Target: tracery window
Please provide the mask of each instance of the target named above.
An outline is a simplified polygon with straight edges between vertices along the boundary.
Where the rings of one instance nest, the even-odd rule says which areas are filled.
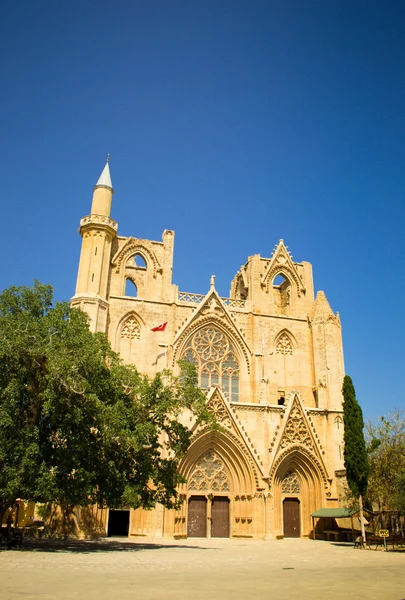
[[[189,490],[201,491],[210,490],[219,492],[226,491],[230,491],[230,489],[227,475],[224,469],[224,465],[222,461],[214,451],[210,451],[197,461],[197,462],[189,480],[188,487]]]
[[[134,316],[130,316],[126,321],[123,326],[121,332],[121,338],[132,339],[140,339],[140,327],[138,322]]]
[[[293,353],[293,349],[292,345],[291,340],[287,334],[283,333],[279,338],[277,342],[276,349],[276,353],[279,354],[288,355],[292,355]]]
[[[239,366],[235,351],[229,340],[223,332],[213,326],[209,326],[197,331],[189,342],[183,354],[183,358],[188,360],[196,365],[198,373],[200,388],[207,389],[214,385],[221,387],[225,395],[229,400],[238,401],[239,395]]]
[[[281,487],[282,493],[289,494],[300,494],[300,483],[296,472],[291,470],[286,473],[286,474],[282,481]]]

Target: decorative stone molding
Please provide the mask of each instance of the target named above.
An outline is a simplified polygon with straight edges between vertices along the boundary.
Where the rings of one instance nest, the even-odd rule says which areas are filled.
[[[82,218],[80,221],[80,228],[90,225],[102,225],[107,226],[111,228],[115,231],[119,230],[118,229],[118,223],[109,217],[104,215],[91,214]]]
[[[288,355],[292,355],[293,353],[293,347],[290,336],[285,332],[282,332],[279,336],[276,343],[276,354]]]
[[[301,454],[309,459],[310,463],[317,466],[318,470],[323,482],[325,490],[329,490],[329,483],[327,475],[321,462],[313,452],[301,444],[295,444],[288,447],[279,453],[276,459],[273,464],[268,478],[269,486],[270,488],[274,481],[274,477],[278,469],[281,464],[289,455],[297,453],[297,454]]]
[[[228,319],[220,318],[217,314],[210,312],[206,315],[200,316],[199,313],[197,319],[184,329],[177,339],[174,344],[174,348],[172,364],[174,367],[182,354],[188,341],[197,330],[211,324],[216,326],[224,333],[229,336],[230,339],[235,348],[241,352],[245,360],[247,372],[250,373],[250,358],[248,354],[245,341],[237,330],[234,324],[229,323]]]
[[[266,268],[265,272],[262,277],[261,285],[269,294],[270,287],[275,277],[280,274],[286,277],[290,282],[294,282],[298,296],[299,296],[306,291],[302,281],[292,260],[291,255],[281,239],[279,243],[275,248]]]
[[[282,493],[289,494],[300,494],[300,482],[297,474],[294,470],[289,470],[284,477],[281,483],[281,489]]]
[[[195,491],[215,491],[219,492],[230,491],[230,488],[228,478],[223,462],[216,452],[210,450],[197,461],[189,479],[187,489]]]
[[[227,410],[222,400],[217,395],[213,395],[207,403],[208,410],[214,414],[218,423],[228,428],[232,428],[232,422]]]
[[[123,246],[115,255],[112,260],[112,266],[115,267],[116,273],[119,273],[123,264],[125,264],[127,259],[136,254],[139,254],[145,261],[148,266],[151,265],[153,277],[156,278],[157,273],[162,273],[163,270],[150,243],[146,240],[138,240],[134,238],[128,238],[127,242]]]
[[[297,399],[294,399],[292,408],[291,409],[285,426],[280,444],[280,448],[283,449],[292,444],[300,443],[314,451],[313,441]]]
[[[141,332],[140,326],[138,322],[132,314],[124,323],[121,330],[121,338],[132,339],[140,339],[140,330]]]
[[[256,489],[260,487],[259,481],[259,477],[256,465],[250,453],[240,438],[231,430],[228,429],[222,433],[216,435],[227,437],[230,438],[237,448],[241,459],[245,461],[249,465],[250,469],[255,481]],[[211,430],[207,427],[198,431],[192,439],[192,443],[193,445],[206,435]]]

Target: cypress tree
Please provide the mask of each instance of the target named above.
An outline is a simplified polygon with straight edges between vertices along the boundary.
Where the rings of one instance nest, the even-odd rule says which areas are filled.
[[[344,443],[344,461],[346,472],[347,482],[352,493],[359,498],[361,527],[363,540],[365,541],[365,533],[363,513],[363,498],[367,490],[369,470],[368,456],[363,431],[364,426],[362,410],[356,399],[354,386],[352,380],[348,375],[344,377],[342,393],[343,393]]]

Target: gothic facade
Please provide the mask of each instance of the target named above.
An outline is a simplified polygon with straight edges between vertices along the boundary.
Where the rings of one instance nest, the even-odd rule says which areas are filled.
[[[186,358],[196,364],[201,388],[206,390],[208,406],[222,425],[222,431],[196,430],[189,450],[180,467],[187,482],[179,490],[181,508],[176,511],[158,507],[152,511],[137,510],[105,511],[102,523],[106,534],[123,533],[133,536],[246,537],[307,536],[311,529],[311,513],[322,507],[338,506],[339,474],[343,468],[343,429],[341,388],[344,372],[340,318],[332,311],[323,291],[314,294],[312,268],[309,262],[295,262],[283,240],[278,242],[269,258],[252,255],[234,276],[228,298],[219,297],[212,276],[206,295],[180,291],[172,281],[174,231],[164,230],[161,242],[117,235],[117,224],[110,215],[113,192],[108,162],[94,190],[91,214],[80,221],[82,244],[76,292],[71,302],[89,313],[92,330],[105,332],[114,348],[126,362],[135,364],[140,371],[150,376],[166,367],[176,371],[178,359]],[[166,330],[153,332],[151,328],[165,322]]]

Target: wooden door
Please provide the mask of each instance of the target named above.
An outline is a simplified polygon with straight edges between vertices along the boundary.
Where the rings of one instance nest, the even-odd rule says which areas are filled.
[[[207,509],[207,499],[203,496],[193,496],[189,499],[188,506],[188,514],[187,537],[206,537]]]
[[[212,537],[223,538],[229,537],[229,499],[226,497],[214,497],[212,503],[211,517],[212,515],[211,535]]]
[[[293,538],[300,537],[300,503],[298,498],[285,498],[283,504],[283,512],[284,534],[285,537],[291,537]]]

